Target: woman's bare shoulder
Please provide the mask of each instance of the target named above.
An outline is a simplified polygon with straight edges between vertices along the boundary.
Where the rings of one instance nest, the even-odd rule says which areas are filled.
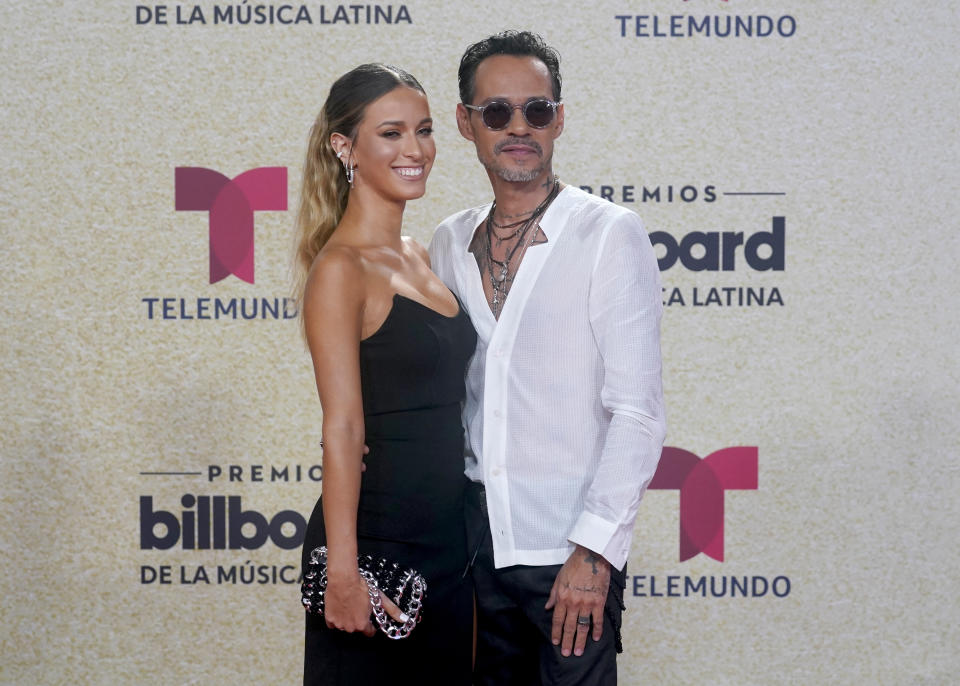
[[[304,309],[307,313],[321,303],[327,303],[361,307],[364,300],[366,268],[364,259],[358,250],[349,245],[326,245],[316,257],[309,272],[304,293]]]
[[[410,236],[402,236],[405,247],[406,246],[411,250],[421,259],[425,262],[428,267],[430,266],[430,258],[429,253],[425,247],[420,244],[417,240]]]

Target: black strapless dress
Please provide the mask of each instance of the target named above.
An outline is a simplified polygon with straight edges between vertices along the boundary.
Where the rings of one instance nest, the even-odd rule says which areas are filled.
[[[450,318],[400,294],[394,296],[391,310],[381,327],[360,344],[360,365],[367,445],[370,449],[361,483],[357,522],[358,552],[384,557],[420,571],[428,585],[419,625],[406,640],[388,640],[379,630],[373,638],[328,628],[323,617],[306,614],[304,684],[343,684],[420,683],[439,678],[445,684],[469,684],[471,679],[473,588],[464,572],[467,562],[463,507],[466,479],[464,475],[464,436],[461,421],[461,404],[465,396],[464,373],[476,343],[476,333],[462,307]],[[326,543],[321,496],[308,522],[303,551],[304,563],[313,548]]]

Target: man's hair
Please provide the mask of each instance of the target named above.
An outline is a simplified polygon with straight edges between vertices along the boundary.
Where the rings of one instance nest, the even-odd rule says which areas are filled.
[[[495,55],[528,56],[537,58],[547,67],[551,78],[554,101],[561,101],[560,55],[555,49],[547,45],[539,35],[528,31],[508,30],[486,38],[468,47],[461,60],[458,74],[460,98],[463,104],[472,104],[475,88],[475,77],[478,66],[484,60]]]

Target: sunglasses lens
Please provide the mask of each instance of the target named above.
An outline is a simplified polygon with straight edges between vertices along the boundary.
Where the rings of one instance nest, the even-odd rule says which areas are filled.
[[[554,109],[551,103],[546,100],[535,100],[526,104],[524,111],[524,115],[529,125],[538,128],[544,128],[550,124],[554,117]]]
[[[500,102],[493,102],[486,105],[482,114],[483,123],[489,128],[493,130],[499,130],[504,128],[509,124],[512,113],[512,109],[508,104]]]

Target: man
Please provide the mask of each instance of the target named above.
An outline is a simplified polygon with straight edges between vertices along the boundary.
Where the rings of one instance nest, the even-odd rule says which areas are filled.
[[[457,122],[460,133],[474,144],[492,185],[495,203],[457,213],[440,224],[430,246],[432,267],[464,304],[478,332],[478,347],[468,369],[464,421],[467,433],[466,473],[472,483],[467,499],[467,527],[478,606],[477,684],[615,684],[625,567],[639,501],[657,466],[665,431],[659,344],[661,290],[655,254],[636,214],[559,182],[552,169],[553,145],[565,125],[558,54],[529,32],[504,32],[469,46],[460,63]]]

